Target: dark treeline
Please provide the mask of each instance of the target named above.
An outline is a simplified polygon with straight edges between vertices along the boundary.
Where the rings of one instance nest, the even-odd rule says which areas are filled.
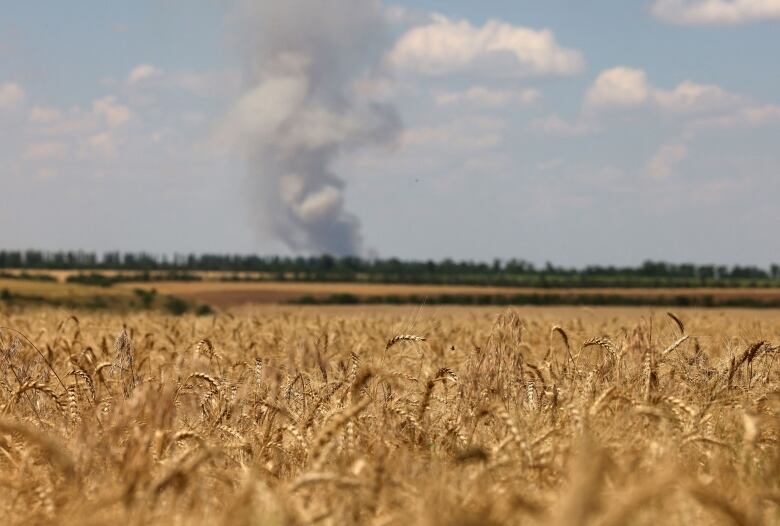
[[[554,294],[498,294],[494,295],[476,294],[445,294],[428,296],[412,295],[359,296],[352,294],[336,294],[323,297],[306,296],[290,301],[289,304],[306,305],[358,305],[362,304],[420,305],[502,306],[523,305],[549,306],[556,305],[581,306],[653,306],[715,308],[780,308],[779,298],[743,297],[726,297],[715,295],[692,296],[688,295],[670,296],[637,295],[631,296],[608,294],[576,294],[572,295]]]
[[[667,286],[780,286],[780,264],[768,267],[679,264],[648,261],[636,267],[592,266],[581,268],[566,268],[549,264],[538,266],[520,259],[486,262],[444,260],[440,261],[407,261],[396,259],[363,259],[355,257],[334,257],[326,255],[314,257],[262,257],[254,255],[224,255],[218,254],[159,256],[146,253],[131,253],[109,252],[100,255],[84,251],[54,252],[29,250],[25,251],[0,251],[0,269],[103,270],[188,272],[193,271],[260,272],[266,276],[249,278],[237,274],[224,279],[263,279],[309,281],[360,281],[378,283],[426,283],[560,287],[616,286],[626,287]]]

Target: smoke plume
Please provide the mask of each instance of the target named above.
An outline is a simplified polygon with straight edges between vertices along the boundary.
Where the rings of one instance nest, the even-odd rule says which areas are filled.
[[[264,224],[295,252],[328,253],[337,255],[360,254],[363,248],[359,219],[344,209],[345,182],[333,170],[334,161],[345,151],[392,142],[400,129],[400,121],[394,107],[367,100],[354,87],[379,75],[382,58],[390,43],[381,3],[377,0],[246,0],[239,3],[232,24],[245,63],[243,95],[232,109],[227,122],[230,132],[246,150]]]

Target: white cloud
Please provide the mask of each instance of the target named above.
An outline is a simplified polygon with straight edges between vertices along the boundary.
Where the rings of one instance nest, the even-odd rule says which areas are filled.
[[[454,147],[460,150],[480,151],[492,149],[502,143],[505,124],[502,120],[483,117],[471,117],[452,121],[447,123],[430,126],[424,126],[407,129],[401,134],[400,143],[402,149],[422,148],[427,149],[437,147],[449,149]]]
[[[29,144],[25,149],[22,155],[23,159],[32,161],[49,160],[62,160],[67,158],[69,150],[67,144],[60,142],[41,142],[37,143]]]
[[[59,121],[62,117],[62,113],[58,108],[39,106],[35,106],[30,111],[29,119],[31,123],[40,124],[50,124]]]
[[[582,120],[578,120],[574,122],[570,122],[557,115],[549,115],[549,116],[532,121],[529,126],[531,130],[542,134],[563,137],[583,136],[598,130],[593,123]]]
[[[687,158],[688,154],[688,149],[684,144],[674,143],[669,143],[662,146],[645,167],[645,174],[650,177],[656,179],[666,179],[673,175],[675,167]]]
[[[658,89],[653,91],[653,97],[658,106],[664,110],[675,113],[694,113],[716,111],[732,108],[744,102],[742,97],[728,92],[717,86],[713,85],[698,84],[690,81],[684,81],[671,91],[666,91]]]
[[[131,86],[143,86],[144,89],[185,91],[193,95],[206,98],[213,97],[228,97],[237,95],[241,89],[241,76],[239,72],[231,70],[181,71],[168,72],[149,64],[140,64],[131,71],[127,78],[127,83]],[[103,80],[103,85],[107,87],[113,87],[117,84],[114,79],[109,78]]]
[[[437,105],[442,106],[463,103],[479,106],[490,107],[500,107],[515,103],[527,105],[534,103],[539,99],[540,95],[539,91],[532,88],[528,88],[516,91],[504,90],[496,90],[481,86],[476,86],[464,91],[458,92],[447,92],[436,95],[435,100]]]
[[[619,66],[601,72],[585,96],[585,107],[592,108],[629,107],[643,105],[648,99],[650,90],[645,72],[640,69]]]
[[[400,38],[388,56],[388,62],[394,67],[401,71],[430,75],[442,75],[474,70],[495,76],[510,77],[533,75],[568,75],[581,71],[584,61],[579,51],[561,47],[550,30],[537,30],[525,27],[515,26],[496,20],[488,21],[483,27],[476,27],[466,20],[454,21],[442,15],[434,15],[430,23],[411,29]]]
[[[116,157],[117,151],[117,147],[113,135],[109,132],[103,132],[92,136],[87,139],[86,143],[91,151],[103,157],[110,159]]]
[[[16,107],[24,101],[25,97],[25,92],[20,86],[14,83],[0,83],[0,110],[11,109]]]
[[[780,19],[780,0],[656,0],[651,7],[651,13],[660,19],[673,24],[690,25],[734,25],[765,20]]]
[[[119,127],[130,121],[133,117],[132,111],[127,107],[118,103],[116,96],[106,96],[93,102],[93,112],[98,115],[102,116],[105,120],[109,127],[114,128]]]
[[[518,94],[519,101],[524,104],[532,104],[538,101],[541,97],[541,93],[537,89],[531,88],[526,88],[528,89],[521,90]]]
[[[128,81],[130,84],[134,84],[153,78],[161,76],[163,72],[158,68],[149,64],[140,64],[131,71],[128,77]]]
[[[420,24],[429,22],[431,17],[430,12],[419,9],[414,9],[397,5],[387,5],[384,9],[384,17],[391,25],[405,25]]]
[[[752,128],[767,125],[780,124],[780,106],[770,104],[766,105],[755,105],[747,106],[726,114],[704,118],[694,121],[691,126],[697,129],[717,129],[740,128]]]
[[[745,98],[727,91],[715,85],[698,83],[688,80],[682,82],[669,91],[654,87],[648,81],[646,73],[641,69],[619,66],[601,72],[585,95],[584,106],[590,110],[597,110],[613,108],[633,108],[648,105],[652,105],[665,112],[675,114],[717,113],[732,110],[746,104]]]
[[[34,130],[37,133],[58,136],[56,135],[77,136],[92,132],[100,126],[100,115],[92,112],[87,112],[78,107],[74,107],[65,112],[52,108],[43,108],[43,110],[35,113],[31,112],[30,121],[37,125]],[[58,112],[60,113],[60,118],[54,118]]]

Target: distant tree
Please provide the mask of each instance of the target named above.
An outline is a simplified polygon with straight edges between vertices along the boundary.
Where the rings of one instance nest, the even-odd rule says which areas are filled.
[[[165,306],[166,310],[170,313],[174,315],[179,316],[185,314],[189,309],[189,304],[184,300],[175,296],[171,296],[166,299]]]
[[[149,290],[145,289],[135,288],[134,292],[141,302],[143,308],[148,309],[152,306],[154,302],[157,295],[157,290],[153,289]]]

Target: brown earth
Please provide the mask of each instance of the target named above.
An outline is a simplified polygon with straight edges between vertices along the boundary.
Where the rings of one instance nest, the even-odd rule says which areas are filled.
[[[98,296],[104,297],[123,296],[130,296],[130,290],[91,286],[79,284],[29,280],[7,279],[0,279],[0,290],[7,290],[12,293],[27,296],[33,296],[48,299],[55,299],[93,297]]]
[[[687,296],[691,297],[712,296],[726,299],[741,298],[780,299],[780,289],[714,288],[584,288],[559,289],[433,285],[363,284],[357,283],[265,282],[227,282],[205,281],[201,282],[174,282],[126,283],[116,286],[124,289],[143,288],[154,288],[159,292],[220,307],[252,303],[257,304],[281,303],[307,296],[322,298],[335,294],[350,294],[363,297],[380,296],[410,296],[415,295],[420,297],[446,295],[504,295],[531,294],[567,296],[580,295],[606,295],[624,297],[646,296],[663,297]]]

